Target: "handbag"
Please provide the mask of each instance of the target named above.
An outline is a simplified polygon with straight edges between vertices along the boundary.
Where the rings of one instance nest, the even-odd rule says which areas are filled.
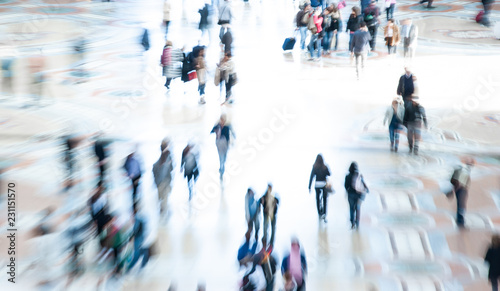
[[[194,69],[193,71],[188,72],[188,79],[189,81],[193,80],[197,78],[197,73]]]
[[[220,69],[219,67],[216,67],[214,75],[214,84],[215,86],[219,86],[221,78],[220,77],[221,74]]]
[[[330,182],[327,182],[325,186],[325,191],[326,193],[331,195],[335,194],[335,191],[332,186]]]

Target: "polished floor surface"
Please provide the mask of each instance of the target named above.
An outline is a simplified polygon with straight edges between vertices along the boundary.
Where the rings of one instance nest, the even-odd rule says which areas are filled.
[[[102,287],[107,290],[166,290],[173,281],[181,291],[195,290],[198,281],[206,282],[207,290],[237,290],[241,276],[235,256],[245,234],[244,193],[252,186],[260,196],[271,181],[280,198],[274,254],[281,260],[293,235],[300,239],[309,263],[308,290],[416,290],[489,290],[483,258],[492,233],[500,229],[500,149],[500,107],[499,40],[494,39],[492,30],[472,21],[481,6],[479,2],[442,0],[433,2],[437,9],[428,10],[412,1],[397,1],[396,19],[412,18],[420,31],[416,57],[406,62],[399,47],[397,57],[387,57],[382,28],[378,31],[377,48],[369,57],[359,82],[347,51],[348,34],[341,33],[339,50],[317,62],[310,62],[296,44],[294,52],[282,53],[282,41],[293,34],[297,0],[232,1],[235,17],[233,25],[234,59],[239,80],[234,89],[234,104],[222,104],[223,98],[211,81],[220,52],[216,25],[200,42],[208,44],[207,63],[210,71],[205,105],[199,105],[196,80],[185,84],[176,79],[167,93],[158,63],[164,41],[164,29],[161,25],[162,1],[128,0],[105,3],[84,1],[0,0],[0,56],[13,59],[13,78],[2,78],[0,106],[0,167],[3,171],[0,194],[5,194],[5,182],[15,181],[18,193],[18,283],[8,283],[6,272],[0,272],[1,290],[32,290],[45,273],[28,268],[40,255],[31,233],[45,207],[57,207],[52,220],[58,222],[55,236],[61,236],[70,213],[87,202],[97,173],[90,143],[84,142],[78,148],[79,183],[70,191],[63,192],[64,168],[61,137],[68,134],[83,136],[101,131],[114,141],[109,194],[112,208],[125,223],[130,217],[130,190],[121,168],[125,156],[137,146],[146,171],[140,187],[141,207],[149,219],[148,240],[156,242],[157,254],[139,275],[133,274],[119,280],[107,280]],[[390,152],[387,129],[382,123],[385,110],[396,95],[397,82],[407,64],[418,78],[420,102],[427,110],[430,128],[424,132],[419,156],[408,154],[406,136],[402,133],[399,153]],[[159,143],[165,135],[172,139],[177,168],[167,218],[160,218],[150,169],[159,155]],[[441,191],[461,157],[470,155],[476,158],[466,218],[467,231],[459,231],[454,221],[456,200],[448,200]],[[203,1],[172,1],[173,17],[168,35],[176,47],[194,47],[199,41],[197,10]],[[336,193],[329,198],[327,223],[318,222],[314,195],[308,193],[307,185],[311,167],[317,154],[321,152],[330,168]],[[342,184],[350,162],[357,161],[371,189],[362,207],[360,230],[350,231],[348,204]],[[219,180],[217,151],[210,130],[222,112],[227,114],[237,136],[228,154],[228,168],[222,186]],[[189,204],[187,185],[178,169],[182,149],[189,140],[199,145],[201,174],[194,199]],[[86,272],[67,288],[63,279],[50,290],[95,290],[102,272],[93,261],[98,244],[93,240],[85,246]],[[0,251],[0,265],[5,265],[7,244],[6,201],[2,197]],[[152,48],[144,54],[139,43],[143,26],[150,30]],[[89,44],[83,58],[72,47],[83,38]],[[44,71],[44,82],[33,84],[34,72]],[[46,263],[62,273],[65,266],[56,260]],[[343,13],[344,25],[354,1],[348,1]],[[498,5],[493,7],[492,21],[500,21]],[[54,244],[53,253],[63,253],[62,246]],[[282,285],[279,274],[276,289]]]

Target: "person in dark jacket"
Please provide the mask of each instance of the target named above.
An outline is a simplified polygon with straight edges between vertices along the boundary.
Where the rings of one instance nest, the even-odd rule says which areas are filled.
[[[219,170],[220,176],[220,180],[222,181],[225,170],[225,164],[228,150],[229,146],[230,136],[232,134],[234,138],[234,134],[230,125],[226,124],[226,117],[223,113],[220,117],[219,121],[213,128],[211,132],[216,134],[216,145],[219,156],[220,166]]]
[[[488,279],[490,280],[492,287],[492,291],[498,291],[499,282],[500,278],[500,234],[495,234],[492,238],[492,242],[485,256],[485,261],[489,263],[489,268]]]
[[[307,28],[307,23],[303,21],[304,19],[304,15],[310,12],[312,9],[311,5],[307,4],[306,4],[303,9],[298,12],[295,20],[297,28],[300,32],[301,38],[300,44],[301,50],[305,50],[306,47],[305,44],[308,29]]]
[[[123,166],[127,173],[127,176],[130,180],[132,184],[133,191],[132,192],[132,199],[134,210],[137,205],[138,200],[137,199],[137,194],[140,181],[142,175],[142,171],[141,166],[136,156],[135,152],[133,152],[128,155],[126,160],[124,166]]]
[[[198,162],[198,156],[194,149],[194,144],[188,144],[184,149],[182,153],[181,164],[181,173],[184,169],[184,176],[187,180],[189,192],[189,200],[190,202],[194,194],[194,187],[196,182],[199,175]]]
[[[200,20],[199,25],[198,27],[201,32],[201,38],[202,40],[205,35],[205,34],[209,34],[210,37],[209,30],[209,20],[208,20],[210,12],[210,5],[207,3],[206,2],[203,8],[198,10],[198,12],[200,15]]]
[[[292,239],[291,245],[291,249],[289,254],[283,258],[281,269],[282,275],[289,274],[286,276],[294,279],[297,285],[297,291],[306,291],[305,277],[307,274],[307,261],[304,253],[301,248],[298,239]]]
[[[403,100],[405,104],[409,101],[410,97],[414,94],[415,90],[415,86],[414,82],[413,75],[409,67],[405,67],[405,74],[400,77],[398,84],[397,91],[397,95],[402,96]]]
[[[330,172],[327,166],[324,162],[322,155],[318,154],[310,175],[309,184],[308,188],[310,193],[313,179],[315,178],[315,185],[317,208],[319,218],[324,220],[324,222],[327,222],[326,216],[327,210],[327,200],[328,194],[326,191],[327,181],[327,177],[330,176]]]
[[[352,11],[349,17],[346,28],[346,32],[349,32],[349,47],[351,47],[352,40],[355,32],[359,30],[362,19],[361,11],[360,11],[359,7],[354,6],[353,8],[352,6]]]
[[[262,205],[263,221],[263,243],[267,244],[268,231],[269,227],[269,223],[271,223],[271,236],[269,244],[271,247],[274,246],[274,241],[276,225],[277,213],[279,201],[272,192],[272,185],[268,184],[267,190],[265,194],[259,199],[259,205]]]
[[[409,148],[409,153],[413,153],[418,156],[419,142],[421,135],[422,122],[427,130],[428,127],[425,110],[418,102],[418,96],[412,96],[405,106],[405,112],[404,117],[403,124],[407,129],[407,136]]]
[[[365,194],[369,192],[363,177],[360,173],[356,162],[352,162],[349,168],[349,172],[346,176],[344,186],[347,192],[349,205],[350,209],[350,215],[351,229],[359,229],[360,214],[360,210],[361,204],[364,199]]]
[[[229,26],[227,26],[221,38],[221,42],[223,46],[224,53],[227,54],[231,54],[232,50],[232,47],[233,39],[231,30]]]
[[[360,25],[360,29],[355,32],[353,36],[352,41],[350,45],[351,58],[355,56],[357,78],[359,81],[360,73],[360,65],[362,71],[364,68],[364,63],[368,53],[369,47],[369,42],[371,41],[371,37],[369,33],[365,23],[363,21]]]
[[[99,174],[99,184],[104,185],[105,180],[105,176],[107,168],[108,160],[108,155],[107,146],[108,148],[110,142],[101,138],[99,138],[95,141],[94,146],[94,152],[97,158],[98,158]]]
[[[364,19],[367,25],[371,38],[370,45],[371,51],[374,51],[376,46],[376,37],[379,25],[379,20],[378,18],[380,14],[380,10],[378,6],[377,8],[376,0],[372,0],[370,5],[363,11],[364,13]]]

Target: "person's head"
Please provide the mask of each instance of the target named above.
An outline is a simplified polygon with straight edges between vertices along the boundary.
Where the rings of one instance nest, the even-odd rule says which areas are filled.
[[[394,18],[393,20],[392,18],[388,20],[388,25],[393,25],[394,23]]]
[[[219,123],[220,125],[224,126],[226,123],[227,118],[225,114],[223,114],[220,116]]]
[[[291,250],[294,251],[300,251],[300,244],[297,238],[292,238],[291,243]]]
[[[500,248],[500,234],[494,234],[492,237],[492,246],[495,248]]]
[[[351,173],[355,172],[359,170],[357,162],[353,161],[350,166],[349,168],[349,172]]]
[[[407,75],[411,75],[411,68],[407,66],[404,67],[405,72]]]
[[[231,52],[226,52],[224,56],[224,59],[227,60],[231,58],[232,56]]]
[[[361,13],[360,8],[356,6],[353,6],[352,9],[352,13],[356,15],[354,16],[359,16]]]
[[[170,139],[167,137],[165,137],[162,141],[160,147],[160,148],[162,152],[169,147],[170,143]]]
[[[367,30],[367,27],[365,22],[363,20],[360,24],[360,29],[363,30]]]
[[[312,9],[312,6],[309,4],[308,4],[304,6],[304,11],[308,11]]]
[[[173,46],[172,41],[168,40],[166,42],[166,46],[168,46],[172,47]]]
[[[201,282],[199,283],[198,284],[197,291],[206,291],[205,283]],[[228,1],[230,0],[225,0]]]
[[[316,168],[320,168],[324,167],[324,162],[323,158],[321,154],[318,154],[315,161],[314,166]]]
[[[463,163],[468,166],[471,167],[475,165],[475,159],[473,157],[467,156],[468,157],[463,157],[462,160]]]
[[[271,183],[268,183],[267,188],[267,194],[271,194],[273,186]]]

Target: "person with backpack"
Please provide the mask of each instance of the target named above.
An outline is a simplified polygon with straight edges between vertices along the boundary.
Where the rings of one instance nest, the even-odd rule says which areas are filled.
[[[316,200],[318,214],[320,219],[324,220],[325,224],[327,221],[326,217],[327,209],[327,200],[328,196],[327,189],[327,177],[331,175],[327,165],[324,162],[322,155],[318,153],[310,175],[308,190],[311,192],[311,187],[313,179],[315,178],[315,182]]]
[[[310,60],[320,61],[321,49],[321,45],[322,27],[323,17],[321,17],[321,11],[319,6],[314,12],[309,12],[308,23],[308,28],[311,33],[310,43],[309,41],[308,49],[310,53]],[[314,58],[314,53],[317,49],[317,56],[318,57]]]
[[[471,157],[463,158],[462,164],[454,170],[453,174],[450,181],[453,187],[453,191],[455,194],[457,202],[457,206],[456,223],[459,228],[465,228],[465,215],[466,207],[471,181],[471,174],[472,168],[475,164],[475,160]]]
[[[362,202],[365,198],[366,193],[369,193],[369,190],[359,170],[357,162],[352,162],[349,168],[349,172],[346,176],[344,186],[347,192],[348,200],[349,204],[350,214],[351,229],[359,229],[360,214],[360,210]]]
[[[349,34],[349,49],[351,46],[352,40],[356,31],[360,29],[360,25],[362,21],[362,16],[359,7],[353,6],[353,7],[346,26],[346,30]]]
[[[306,3],[303,8],[297,13],[295,21],[296,23],[297,29],[299,30],[301,38],[300,45],[301,50],[305,50],[305,43],[308,29],[307,28],[308,19],[308,15],[312,8],[310,4]]]
[[[392,100],[392,105],[387,109],[383,123],[385,124],[389,121],[389,132],[391,147],[391,151],[398,152],[399,140],[399,132],[402,127],[402,125],[404,118],[404,114],[405,110],[403,104],[398,99]]]
[[[355,57],[356,65],[356,70],[357,78],[359,81],[361,70],[364,70],[364,64],[367,57],[368,52],[369,44],[371,37],[364,22],[362,22],[359,29],[354,33],[350,47],[351,57]]]
[[[498,285],[499,287],[500,275],[500,234],[494,234],[491,240],[491,244],[487,251],[484,259],[489,265],[488,279],[491,283],[492,291],[499,291]]]
[[[410,155],[413,151],[413,154],[418,155],[419,146],[419,142],[421,135],[422,122],[426,129],[428,127],[425,110],[418,102],[418,96],[412,96],[409,101],[405,105],[405,111],[403,124],[407,129],[407,136]]]
[[[376,46],[376,37],[379,25],[379,20],[378,18],[380,14],[380,10],[377,6],[376,0],[372,0],[369,6],[363,11],[364,13],[364,20],[368,28],[368,32],[369,32],[371,37],[370,44],[371,51],[374,51]]]

